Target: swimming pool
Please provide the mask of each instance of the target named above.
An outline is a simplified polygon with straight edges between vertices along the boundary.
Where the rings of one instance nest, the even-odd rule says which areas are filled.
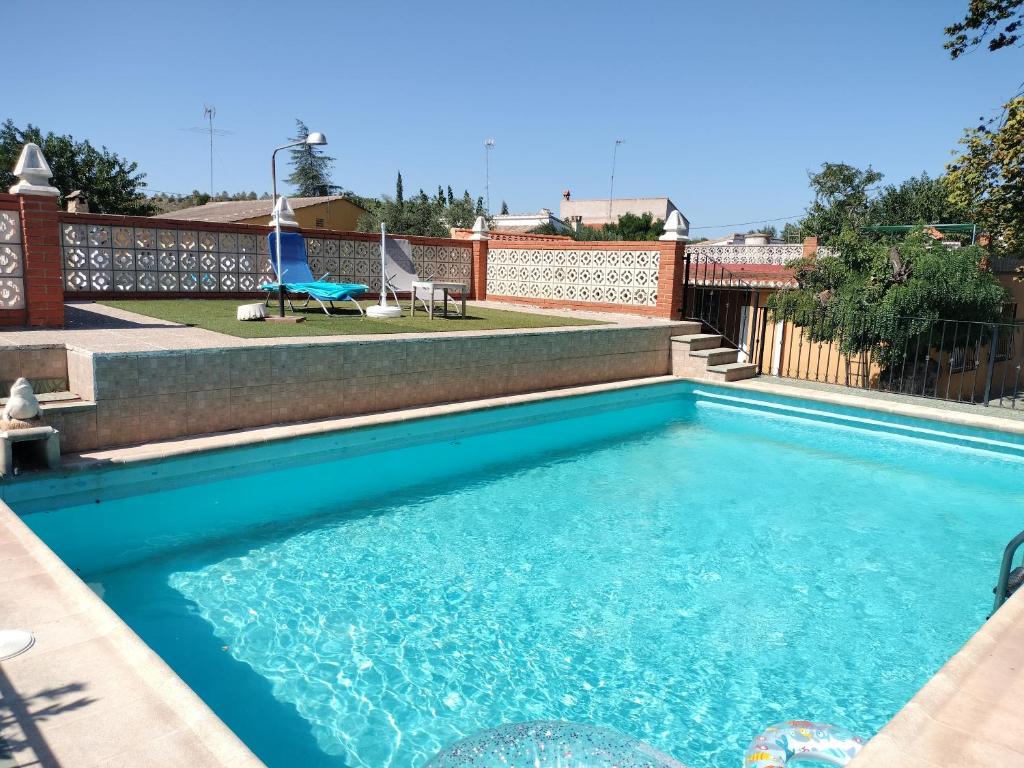
[[[416,766],[462,735],[514,720],[563,719],[604,725],[643,739],[694,767],[738,765],[745,743],[768,723],[794,717],[838,722],[870,737],[985,620],[1001,548],[1020,526],[1014,518],[1024,496],[1014,479],[1024,464],[1021,438],[719,388],[680,383],[470,413],[12,486],[4,500],[182,676],[262,759],[272,766]]]

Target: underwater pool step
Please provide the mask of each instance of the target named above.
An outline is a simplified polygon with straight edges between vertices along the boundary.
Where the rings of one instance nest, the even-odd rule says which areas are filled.
[[[709,365],[707,368],[708,379],[718,381],[736,381],[754,377],[757,372],[757,367],[756,363],[736,362],[717,365]]]

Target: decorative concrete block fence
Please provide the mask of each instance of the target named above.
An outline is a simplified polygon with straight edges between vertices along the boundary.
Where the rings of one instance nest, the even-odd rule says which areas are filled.
[[[20,181],[0,198],[0,326],[62,327],[65,298],[214,297],[256,297],[259,282],[273,278],[267,251],[268,226],[211,223],[60,211],[58,190],[48,185],[50,170],[38,146],[27,144],[15,169]],[[676,319],[681,308],[687,229],[683,219],[669,219],[664,235],[658,242],[577,242],[566,238],[498,235],[492,240],[481,219],[466,238],[430,238],[401,235],[392,238],[411,259],[420,277],[467,283],[471,299],[495,298],[541,306],[620,311]],[[329,281],[366,283],[374,294],[381,289],[377,234],[304,229],[313,274],[330,273]]]

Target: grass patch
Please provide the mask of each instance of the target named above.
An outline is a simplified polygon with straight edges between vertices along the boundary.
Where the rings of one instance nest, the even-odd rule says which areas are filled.
[[[307,318],[301,323],[272,323],[257,321],[237,321],[236,308],[247,301],[243,299],[153,299],[149,300],[116,300],[97,302],[103,305],[167,321],[201,328],[237,337],[260,338],[299,336],[376,334],[537,328],[605,324],[600,321],[467,306],[467,318],[461,319],[435,317],[431,319],[418,311],[415,317],[409,317],[407,305],[403,303],[404,317],[388,320],[376,320],[360,316],[354,307],[338,307],[330,317],[313,305],[303,310],[296,305],[296,313]],[[377,302],[360,302],[364,308]],[[272,306],[267,312],[277,312],[276,306]]]

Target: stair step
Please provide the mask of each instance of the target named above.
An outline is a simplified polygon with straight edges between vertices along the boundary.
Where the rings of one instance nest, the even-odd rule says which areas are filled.
[[[736,362],[716,365],[709,365],[706,371],[710,374],[715,374],[717,379],[727,381],[736,381],[754,377],[757,373],[757,367],[756,363]]]
[[[720,346],[722,338],[719,334],[690,334],[688,335],[676,336],[672,337],[672,342],[688,346],[690,351],[706,349]]]
[[[714,347],[705,349],[691,350],[690,357],[708,358],[708,365],[715,365],[735,362],[738,358],[738,350],[730,347]]]
[[[680,335],[691,335],[701,333],[703,327],[701,322],[685,320],[677,322],[673,329],[675,331]]]

